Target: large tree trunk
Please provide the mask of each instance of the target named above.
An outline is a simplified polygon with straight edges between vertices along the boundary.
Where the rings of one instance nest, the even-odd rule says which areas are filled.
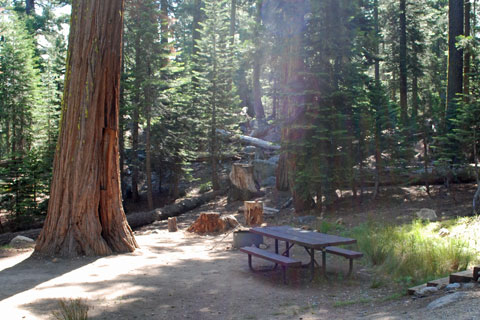
[[[29,15],[33,15],[35,12],[35,1],[33,0],[26,0],[25,6],[26,14]]]
[[[256,0],[256,10],[255,23],[256,23],[254,31],[255,47],[253,75],[253,99],[254,106],[255,116],[259,124],[265,122],[265,115],[264,108],[262,102],[262,96],[260,80],[261,66],[262,55],[261,44],[260,32],[261,22],[261,12],[262,0]]]
[[[230,38],[230,43],[232,46],[235,42],[235,38],[236,22],[236,1],[238,0],[231,0],[230,23],[230,34],[231,40]]]
[[[407,102],[407,43],[406,20],[406,0],[400,0],[400,29],[399,64],[400,86],[400,102],[401,122],[404,127],[408,125]]]
[[[287,182],[289,187],[292,192],[295,211],[298,213],[311,209],[311,199],[303,196],[298,193],[298,186],[295,182],[295,177],[297,169],[297,159],[299,152],[294,151],[291,144],[302,141],[304,136],[304,131],[301,127],[304,121],[305,104],[304,99],[304,95],[305,85],[303,72],[305,69],[302,53],[303,43],[303,29],[305,25],[304,17],[306,13],[307,1],[303,0],[295,0],[295,10],[285,13],[288,17],[288,27],[284,35],[285,48],[282,57],[282,86],[286,91],[282,99],[281,108],[281,117],[284,123],[281,135],[282,142],[291,146],[287,150],[283,150],[276,172],[277,180],[277,188],[281,190],[285,189]]]
[[[468,96],[470,91],[469,87],[470,87],[469,79],[470,73],[470,64],[471,56],[468,50],[465,52],[464,59],[463,82],[463,93],[465,96],[464,100],[468,103]],[[466,0],[465,4],[464,13],[464,21],[465,19],[464,28],[464,35],[467,37],[471,35],[471,22],[470,24],[471,16],[470,12],[471,10],[471,4],[470,0]]]
[[[378,195],[380,191],[380,184],[381,158],[381,152],[380,143],[381,129],[380,118],[378,114],[380,111],[380,101],[379,97],[381,88],[380,71],[380,62],[378,58],[377,58],[374,66],[376,98],[376,106],[377,115],[375,121],[375,176],[375,184],[373,194],[374,200]],[[375,36],[375,52],[376,58],[379,54],[380,36],[379,19],[378,0],[374,0],[374,14]]]
[[[449,0],[449,20],[448,43],[448,64],[447,87],[446,118],[446,131],[450,133],[453,128],[453,124],[452,120],[456,118],[456,104],[455,99],[457,94],[462,93],[463,87],[463,50],[456,47],[457,37],[463,34],[464,28],[463,22],[464,18],[464,0]]]
[[[41,254],[66,256],[89,255],[106,255],[115,252],[132,252],[137,246],[131,229],[128,224],[122,207],[119,175],[118,124],[123,8],[123,0],[77,0],[72,7],[71,23],[61,127],[61,131],[57,146],[48,212],[43,228],[34,251]]]
[[[138,157],[139,135],[139,123],[140,101],[140,85],[141,87],[140,77],[136,76],[135,79],[135,91],[133,104],[132,123],[132,153],[133,159],[131,159],[132,163],[132,175],[131,179],[132,191],[132,198],[133,202],[138,202],[139,200],[138,184],[139,180],[139,162]],[[140,37],[135,38],[135,64],[136,72],[138,74],[141,63],[140,41]]]

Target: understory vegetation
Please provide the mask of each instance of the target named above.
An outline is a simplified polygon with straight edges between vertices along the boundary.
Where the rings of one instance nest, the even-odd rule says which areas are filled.
[[[380,276],[371,286],[381,286],[383,279],[392,279],[404,287],[420,284],[435,279],[445,277],[454,272],[464,270],[468,267],[480,262],[479,258],[480,250],[480,242],[477,235],[480,229],[480,217],[470,217],[445,220],[438,222],[432,222],[417,220],[399,226],[391,225],[384,225],[374,222],[366,222],[348,231],[342,226],[325,223],[319,226],[319,231],[328,232],[338,232],[357,239],[358,250],[364,253],[363,263],[372,266]]]

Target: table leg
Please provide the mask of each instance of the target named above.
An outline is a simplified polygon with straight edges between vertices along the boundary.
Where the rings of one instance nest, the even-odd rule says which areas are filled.
[[[312,247],[311,250],[311,261],[310,265],[311,273],[311,282],[314,278],[314,270],[315,272],[314,263],[315,263],[314,254],[315,251]]]
[[[289,257],[289,248],[290,250],[289,242],[286,242],[286,247],[285,256],[288,257]]]
[[[326,279],[326,252],[324,248],[322,251],[322,267],[323,275]]]
[[[275,253],[278,254],[279,252],[279,246],[278,239],[275,239]]]

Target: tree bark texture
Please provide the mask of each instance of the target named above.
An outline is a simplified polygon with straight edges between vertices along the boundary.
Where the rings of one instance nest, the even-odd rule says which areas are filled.
[[[291,146],[283,150],[276,172],[277,180],[276,186],[278,190],[285,190],[287,186],[291,189],[293,196],[293,201],[296,212],[302,212],[310,209],[311,203],[310,199],[306,199],[296,192],[295,177],[297,169],[297,152],[291,147],[296,143],[303,140],[304,134],[304,130],[300,128],[304,121],[305,105],[303,93],[305,89],[305,84],[303,72],[305,68],[302,52],[303,44],[303,29],[305,25],[304,17],[306,13],[307,3],[305,0],[293,0],[295,10],[290,10],[286,13],[288,22],[284,36],[284,48],[282,56],[282,83],[281,87],[286,89],[285,90],[280,107],[281,111],[280,117],[284,124],[282,128],[281,137],[282,143]]]
[[[221,196],[225,194],[226,190],[219,191],[210,191],[198,197],[185,199],[174,204],[168,205],[162,208],[146,212],[136,212],[128,215],[127,218],[129,225],[134,229],[147,225],[159,220],[165,220],[171,217],[175,217],[187,212],[215,199],[217,196]],[[15,236],[20,235],[35,239],[39,236],[41,229],[34,229],[12,233],[8,233],[0,234],[0,245],[8,244]]]
[[[262,224],[263,222],[263,202],[259,201],[245,201],[244,204],[245,210],[244,212],[245,222],[247,226],[258,226]]]
[[[400,87],[400,103],[401,121],[403,126],[408,126],[407,99],[407,43],[406,20],[406,0],[400,0],[400,30],[399,63]]]
[[[463,94],[465,95],[464,101],[468,103],[468,99],[466,96],[468,96],[470,91],[469,87],[470,87],[469,79],[470,73],[470,64],[471,56],[467,49],[465,53],[464,58],[463,82]],[[470,15],[471,9],[471,4],[470,0],[466,0],[464,10],[464,35],[467,37],[471,35],[471,13]]]
[[[230,38],[230,43],[232,46],[235,42],[236,21],[236,9],[237,3],[236,5],[237,0],[231,0],[230,23],[230,34],[231,40]]]
[[[176,217],[171,217],[169,218],[168,219],[168,231],[170,232],[174,232],[178,231],[177,222],[177,221]]]
[[[455,99],[457,94],[462,93],[463,87],[463,50],[459,48],[456,48],[456,37],[462,35],[464,31],[464,0],[449,0],[449,19],[448,42],[448,64],[447,87],[446,118],[446,130],[450,132],[453,128],[452,118],[453,120],[456,116],[456,106]]]
[[[57,145],[48,212],[43,228],[36,245],[35,252],[47,255],[72,256],[85,255],[105,255],[117,252],[133,252],[137,245],[124,213],[121,200],[119,172],[118,128],[119,94],[123,13],[124,2],[119,0],[79,0],[73,2],[61,126],[61,131]]]
[[[262,0],[256,0],[255,30],[254,28],[255,49],[252,81],[253,83],[253,99],[254,106],[255,116],[258,122],[265,122],[265,115],[264,108],[262,102],[262,96],[260,80],[262,56],[260,32],[261,22],[261,12]]]
[[[232,216],[225,216],[221,217],[219,213],[211,212],[201,213],[199,217],[186,231],[200,234],[224,232],[236,227],[238,225],[238,221]]]
[[[35,1],[33,0],[26,0],[25,6],[25,10],[27,15],[33,15],[35,12]]]
[[[247,164],[235,163],[232,165],[232,169],[229,175],[231,185],[228,196],[228,201],[243,200],[249,200],[257,196],[261,196],[259,183],[255,180],[253,166]]]

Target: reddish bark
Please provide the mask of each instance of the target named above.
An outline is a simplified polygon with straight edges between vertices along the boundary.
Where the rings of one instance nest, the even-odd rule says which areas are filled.
[[[73,3],[64,97],[62,112],[61,130],[54,162],[54,169],[47,217],[37,243],[35,251],[42,254],[66,256],[89,255],[106,255],[115,252],[133,252],[138,245],[126,220],[121,201],[119,165],[118,128],[119,96],[123,11],[123,0],[78,0]]]
[[[285,36],[285,47],[282,58],[282,86],[286,91],[281,103],[281,116],[285,122],[282,128],[282,142],[290,146],[289,150],[284,150],[281,155],[276,174],[277,178],[277,189],[282,190],[289,188],[292,192],[294,205],[296,213],[299,213],[311,209],[311,199],[307,199],[298,193],[294,178],[297,170],[297,153],[294,145],[303,139],[304,135],[304,130],[300,128],[304,121],[305,104],[303,92],[305,89],[304,73],[305,67],[301,51],[303,47],[303,34],[302,29],[305,24],[304,18],[306,5],[306,0],[295,0],[296,5],[294,10],[288,12],[288,26]]]

